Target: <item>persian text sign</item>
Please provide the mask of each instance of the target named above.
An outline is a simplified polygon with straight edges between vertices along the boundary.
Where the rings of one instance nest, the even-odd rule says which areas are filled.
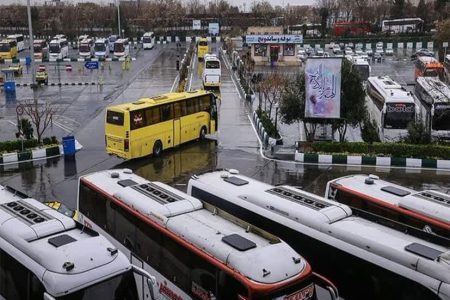
[[[341,70],[342,58],[309,58],[306,63],[305,72],[305,85],[306,89],[305,98],[305,118],[340,118],[340,105],[341,83]]]
[[[301,35],[247,35],[246,38],[246,43],[251,44],[299,44],[303,43],[303,36]]]

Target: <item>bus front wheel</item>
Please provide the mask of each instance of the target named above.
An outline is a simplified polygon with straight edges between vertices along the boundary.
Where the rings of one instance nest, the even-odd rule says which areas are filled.
[[[159,140],[155,142],[153,149],[153,155],[154,157],[158,157],[160,156],[163,149],[162,144],[160,140]]]
[[[206,139],[206,134],[207,132],[206,127],[203,126],[200,131],[199,137],[199,141],[200,140],[202,141]]]

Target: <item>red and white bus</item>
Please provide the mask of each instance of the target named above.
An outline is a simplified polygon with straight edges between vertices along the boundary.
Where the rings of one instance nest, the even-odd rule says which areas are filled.
[[[278,238],[227,213],[160,182],[150,182],[126,169],[102,171],[83,176],[79,179],[78,207],[80,222],[99,231],[129,257],[132,263],[146,270],[151,270],[156,277],[158,288],[156,292],[158,299],[214,299],[235,300],[258,299],[294,299],[298,300],[329,299],[336,299],[338,295],[337,289],[325,278],[313,272],[309,263],[289,246]]]
[[[350,175],[332,180],[327,183],[325,197],[339,202],[398,222],[450,239],[450,195],[444,194],[437,191],[424,190],[420,192],[385,181],[374,175]]]
[[[344,36],[359,36],[372,32],[372,28],[370,23],[366,22],[362,22],[354,21],[356,22],[349,21],[351,22],[336,22],[333,26],[333,35],[337,37]]]

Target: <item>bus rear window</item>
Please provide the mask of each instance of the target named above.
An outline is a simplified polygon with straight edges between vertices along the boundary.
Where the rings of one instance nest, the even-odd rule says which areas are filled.
[[[220,63],[217,61],[207,61],[206,64],[206,68],[209,69],[219,69],[220,67]]]
[[[206,41],[199,41],[199,46],[208,46],[208,42]]]
[[[107,114],[107,123],[110,124],[119,125],[123,125],[124,123],[124,114],[120,112],[110,111],[108,109]]]

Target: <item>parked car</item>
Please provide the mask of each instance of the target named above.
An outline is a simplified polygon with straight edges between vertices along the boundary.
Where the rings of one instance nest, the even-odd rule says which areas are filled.
[[[347,44],[347,48],[348,47],[352,49],[354,48],[354,44],[351,42]]]
[[[331,49],[333,49],[336,45],[336,43],[335,42],[331,42],[328,44],[328,48]]]
[[[430,57],[434,57],[434,52],[428,49],[425,48],[417,50],[414,54],[411,55],[411,59],[416,59],[417,57],[426,56]]]
[[[354,54],[352,49],[350,47],[346,47],[344,53],[346,55],[353,55]]]
[[[320,57],[324,56],[324,50],[321,48],[317,48],[315,51],[315,56],[320,56]]]
[[[368,56],[372,56],[373,54],[373,50],[371,48],[367,48],[365,51],[365,52]]]
[[[363,51],[362,48],[356,48],[355,50],[355,54],[360,55],[364,52]]]
[[[313,53],[313,49],[311,47],[307,47],[305,50],[305,51],[308,56],[312,54]]]
[[[382,56],[379,52],[375,52],[372,57],[372,61],[375,62],[379,62],[380,64],[383,60],[383,57]]]
[[[378,47],[383,48],[383,42],[377,42],[376,44],[376,48],[380,48]]]
[[[388,47],[387,49],[386,47],[385,54],[386,55],[392,56],[394,53],[394,51],[392,47]]]
[[[335,54],[337,54],[339,53],[337,52],[342,53],[341,48],[337,45],[336,45],[332,48],[332,52]]]
[[[377,45],[375,52],[375,53],[379,53],[380,55],[384,55],[384,51],[382,47],[378,47]]]
[[[307,55],[305,49],[299,49],[297,53],[297,59],[301,61],[305,61],[307,57]]]

